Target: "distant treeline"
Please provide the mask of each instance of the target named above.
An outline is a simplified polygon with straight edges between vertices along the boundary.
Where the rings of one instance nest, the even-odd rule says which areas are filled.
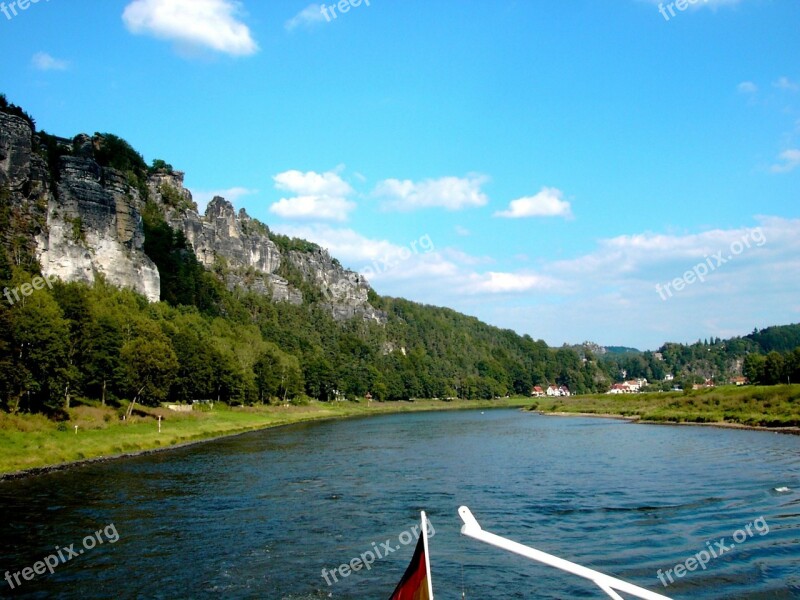
[[[691,345],[667,343],[656,352],[630,352],[623,354],[605,354],[601,360],[619,380],[623,373],[629,378],[647,378],[649,382],[662,383],[662,387],[668,388],[674,385],[686,386],[712,379],[717,383],[726,383],[735,375],[744,375],[753,384],[771,385],[785,382],[800,383],[800,324],[756,329],[750,335],[723,340],[719,338],[700,340]],[[663,382],[668,373],[675,378],[669,382]]]
[[[304,304],[276,303],[264,296],[226,288],[224,261],[209,271],[199,263],[183,235],[166,224],[162,208],[148,197],[147,175],[172,168],[160,159],[149,165],[125,140],[109,134],[95,134],[89,149],[65,146],[59,138],[37,133],[38,146],[56,182],[60,155],[91,151],[99,164],[123,171],[144,202],[145,251],[161,273],[161,302],[150,304],[142,297],[99,281],[93,286],[57,282],[35,287],[41,269],[35,257],[34,236],[46,226],[41,197],[29,206],[15,205],[9,190],[0,186],[0,382],[0,409],[58,414],[78,399],[114,403],[134,399],[147,404],[213,399],[244,404],[278,401],[361,399],[368,393],[377,400],[428,398],[490,398],[512,394],[530,394],[533,385],[565,385],[574,393],[605,392],[613,381],[639,376],[661,382],[667,373],[688,378],[728,375],[744,365],[753,381],[776,382],[787,375],[796,381],[797,353],[785,352],[800,345],[800,327],[765,330],[740,339],[684,345],[668,344],[659,352],[597,354],[588,347],[549,348],[543,341],[491,326],[451,310],[368,293],[371,304],[389,315],[385,326],[356,319],[338,323],[325,307],[322,291],[284,260],[280,274],[303,293]],[[276,235],[254,220],[250,225],[268,234],[282,251],[313,251],[317,245]],[[34,122],[25,112],[0,96],[0,110]],[[75,222],[73,233],[79,241],[83,224]],[[180,203],[182,199],[165,194],[165,202]]]

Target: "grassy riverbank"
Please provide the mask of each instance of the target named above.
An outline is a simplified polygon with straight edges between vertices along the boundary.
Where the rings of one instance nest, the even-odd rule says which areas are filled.
[[[56,423],[36,415],[11,415],[0,412],[0,474],[53,466],[96,458],[153,450],[228,435],[305,421],[403,412],[529,406],[531,398],[513,398],[488,401],[460,401],[422,400],[413,402],[357,403],[346,402],[324,403],[313,402],[306,406],[273,406],[233,408],[218,404],[211,410],[178,413],[163,409],[145,409],[126,423],[119,422],[117,410],[96,406],[82,406],[71,410],[69,422]],[[162,418],[160,434],[157,419],[160,414]]]
[[[779,385],[775,386],[752,386],[740,387],[730,386],[683,392],[634,394],[628,395],[592,395],[563,398],[545,398],[535,399],[534,409],[549,413],[561,413],[624,416],[652,422],[719,424],[771,428],[800,428],[800,385]]]

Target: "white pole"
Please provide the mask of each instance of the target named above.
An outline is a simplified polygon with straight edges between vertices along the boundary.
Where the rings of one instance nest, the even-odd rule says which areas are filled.
[[[430,559],[428,545],[427,519],[425,511],[421,511],[421,519],[423,542],[426,566],[426,576],[428,591],[428,596],[430,600],[434,599],[432,588],[432,577],[430,565]]]
[[[482,530],[482,529],[467,506],[462,506],[458,510],[464,524],[460,532],[464,535],[491,545],[589,580],[595,583],[608,595],[616,600],[623,600],[614,590],[636,596],[645,600],[672,600],[668,597],[661,595],[640,587],[535,549]]]

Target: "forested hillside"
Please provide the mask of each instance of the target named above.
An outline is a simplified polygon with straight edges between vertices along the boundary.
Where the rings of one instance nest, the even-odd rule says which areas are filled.
[[[603,355],[601,363],[608,374],[616,379],[642,377],[666,389],[676,385],[684,387],[711,380],[717,383],[728,383],[734,376],[744,376],[752,383],[767,385],[790,382],[800,384],[800,325],[786,325],[757,330],[746,336],[723,340],[719,338],[699,340],[693,344],[666,343],[656,351]],[[664,383],[666,375],[670,375],[675,378]]]
[[[0,305],[0,405],[4,410],[56,413],[83,399],[112,403],[133,399],[149,404],[212,399],[245,404],[283,400],[362,398],[368,393],[380,400],[432,397],[489,398],[513,393],[528,394],[533,384],[564,383],[577,392],[603,390],[607,382],[594,360],[582,360],[574,350],[548,348],[546,344],[448,310],[380,296],[369,289],[369,311],[341,319],[319,283],[298,267],[304,255],[317,256],[322,250],[314,244],[277,235],[255,220],[246,220],[247,227],[267,236],[283,259],[275,277],[296,291],[283,302],[246,284],[260,276],[256,271],[237,272],[219,255],[210,269],[200,263],[185,235],[169,224],[176,214],[197,208],[168,185],[153,190],[153,179],[172,175],[172,167],[161,159],[150,165],[125,141],[111,134],[80,136],[71,141],[34,131],[34,120],[3,98],[0,111],[24,119],[31,128],[33,151],[49,171],[41,183],[19,182],[0,169],[0,288],[9,292]],[[98,273],[93,284],[62,281],[54,277],[43,278],[37,243],[56,217],[66,220],[59,204],[64,201],[63,176],[86,162],[102,172],[103,180],[126,182],[128,198],[139,199],[144,235],[143,250],[160,274],[160,302],[149,302],[143,295],[110,284]],[[94,252],[87,240],[87,224],[80,214],[66,219],[69,241]],[[385,322],[371,317],[385,313]]]
[[[240,228],[250,244],[269,246],[243,249],[240,238],[212,248],[188,191],[181,188],[182,176],[160,158],[149,164],[127,142],[111,134],[80,135],[70,140],[35,131],[35,121],[0,95],[0,110],[10,131],[0,136],[0,287],[0,409],[57,414],[79,401],[108,403],[215,400],[236,404],[364,398],[368,393],[377,400],[425,398],[483,398],[530,393],[533,385],[566,385],[574,393],[605,392],[613,381],[638,376],[661,382],[668,373],[690,380],[749,372],[753,381],[772,382],[796,376],[799,352],[787,352],[800,344],[800,326],[767,329],[742,338],[685,345],[667,344],[656,353],[617,348],[603,354],[596,345],[550,349],[543,341],[491,326],[454,311],[381,296],[314,243],[283,237],[244,213],[233,217],[232,207],[221,199],[212,202],[216,218]],[[132,285],[112,285],[92,261],[99,250],[91,241],[110,234],[127,266],[111,263],[115,277]],[[72,261],[90,274],[90,282],[67,281],[44,271],[40,259],[46,250],[50,267]],[[232,265],[229,258],[263,251],[262,262],[274,271]],[[22,135],[28,151],[24,157],[10,141]],[[202,259],[185,232],[205,245]],[[109,228],[103,230],[108,210],[119,212]],[[331,290],[345,284],[342,298],[332,298]]]

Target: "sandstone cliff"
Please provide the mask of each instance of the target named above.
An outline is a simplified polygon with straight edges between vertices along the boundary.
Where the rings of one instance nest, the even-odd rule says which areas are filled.
[[[0,113],[0,185],[5,185],[10,193],[12,204],[22,211],[35,212],[36,208],[46,206],[46,222],[34,236],[37,255],[44,275],[55,275],[65,281],[78,281],[92,283],[99,274],[113,285],[132,288],[152,301],[159,300],[160,284],[158,269],[142,250],[144,239],[138,194],[128,184],[124,174],[113,169],[100,167],[92,158],[80,156],[65,156],[60,159],[59,173],[55,177],[49,171],[28,123],[17,117]],[[53,181],[57,182],[55,188],[50,186]]]
[[[93,282],[100,275],[113,285],[132,288],[154,302],[160,298],[159,269],[145,253],[142,213],[146,199],[156,204],[171,228],[183,234],[201,264],[220,273],[229,289],[243,288],[285,303],[301,304],[306,301],[300,287],[308,291],[339,320],[358,318],[385,323],[386,315],[368,304],[369,284],[358,274],[344,269],[325,250],[304,241],[302,252],[289,246],[265,226],[221,197],[214,198],[201,216],[181,173],[164,168],[146,174],[145,189],[127,172],[98,164],[96,155],[104,139],[82,135],[70,140],[49,137],[48,144],[59,143],[62,156],[51,159],[49,169],[44,145],[24,119],[0,112],[0,188],[6,189],[15,208],[30,224],[30,243],[45,275],[53,274],[65,281]]]

